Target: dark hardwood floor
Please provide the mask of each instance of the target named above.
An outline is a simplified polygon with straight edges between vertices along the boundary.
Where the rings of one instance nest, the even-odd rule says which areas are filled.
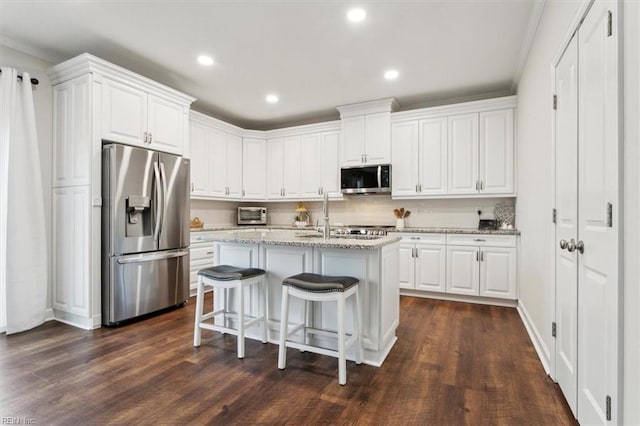
[[[347,362],[347,386],[337,384],[337,359],[290,349],[286,371],[277,370],[277,346],[247,339],[245,359],[237,360],[235,337],[204,331],[201,348],[191,346],[195,299],[184,308],[118,328],[84,331],[56,322],[49,322],[29,332],[0,337],[0,416],[34,420],[34,424],[304,424],[506,424],[576,424],[558,388],[545,374],[515,309],[402,297],[398,341],[381,368]]]

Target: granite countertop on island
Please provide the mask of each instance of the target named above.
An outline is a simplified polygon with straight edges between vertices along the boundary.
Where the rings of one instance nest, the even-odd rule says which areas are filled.
[[[288,246],[311,247],[340,248],[349,249],[375,249],[400,241],[400,237],[391,235],[380,237],[375,237],[359,236],[355,237],[333,236],[325,240],[318,232],[311,230],[281,229],[273,229],[265,228],[264,230],[252,228],[246,229],[240,229],[236,228],[231,230],[222,230],[191,238],[197,241],[222,242],[232,243],[251,244],[284,245]]]

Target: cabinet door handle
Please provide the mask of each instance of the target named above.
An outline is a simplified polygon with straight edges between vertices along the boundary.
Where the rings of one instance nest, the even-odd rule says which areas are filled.
[[[194,184],[192,181],[191,186],[191,192],[195,191],[194,190]]]
[[[212,255],[215,253],[213,251],[210,251],[206,252],[206,255]]]
[[[482,250],[480,250],[480,261],[484,261],[484,251]]]
[[[479,251],[476,251],[476,261],[479,261]]]
[[[480,190],[484,190],[484,183],[481,179],[480,182]]]
[[[153,137],[151,133],[149,133],[149,143],[152,143]]]
[[[243,198],[245,195],[245,191],[243,188],[242,193]]]
[[[479,190],[479,181],[477,180],[476,179],[475,188],[478,192]]]

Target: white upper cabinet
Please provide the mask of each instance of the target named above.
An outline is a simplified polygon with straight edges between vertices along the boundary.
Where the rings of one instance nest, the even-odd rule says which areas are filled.
[[[343,129],[343,149],[342,166],[351,166],[371,164],[387,164],[391,162],[391,128],[390,113],[384,111],[383,113],[369,114],[361,116],[344,118],[342,121]]]
[[[132,84],[128,84],[106,78],[103,79],[103,92],[102,139],[117,142],[178,154],[182,154],[184,149],[189,107],[181,103],[157,96]]]
[[[248,199],[261,200],[266,198],[266,143],[265,139],[249,138],[243,138],[243,145],[243,198]]]
[[[389,112],[381,112],[383,113],[367,114],[365,117],[365,148],[364,152],[365,158],[365,164],[389,164],[391,161],[391,124]]]
[[[394,123],[392,129],[392,153],[393,157],[392,172],[392,196],[413,195],[418,194],[419,172],[420,159],[419,152],[419,123],[417,120],[408,122]]]
[[[53,87],[53,101],[54,105],[53,118],[53,140],[54,146],[53,153],[54,157],[52,166],[53,172],[53,187],[66,186],[87,185],[91,183],[92,159],[92,145],[86,141],[91,140],[91,108],[92,92],[91,87],[92,83],[91,76],[87,74],[57,85]]]
[[[344,167],[364,165],[387,164],[391,163],[391,112],[399,107],[394,98],[380,100],[336,107],[340,111],[342,132],[342,144],[341,165]]]
[[[183,154],[187,132],[185,132],[185,127],[188,121],[188,111],[181,105],[153,95],[148,95],[148,120],[147,125],[150,141],[149,145],[154,149],[179,154]]]
[[[136,145],[144,145],[148,142],[147,131],[147,93],[130,85],[121,83],[104,78],[103,86],[102,121],[102,139]]]
[[[283,138],[283,198],[301,198],[301,193],[301,137],[299,136],[289,136]]]
[[[271,139],[267,141],[267,195],[266,199],[279,200],[300,198],[301,190],[301,145],[301,140],[300,136],[285,136],[287,137]]]
[[[500,110],[480,113],[479,118],[480,129],[479,144],[479,185],[481,193],[497,194],[514,192],[514,142],[513,109]]]
[[[322,179],[320,191],[320,196],[324,196],[324,193],[328,193],[330,198],[342,198],[340,183],[339,149],[340,143],[340,133],[337,131],[329,131],[321,133],[322,147],[322,151],[321,155],[322,161]]]
[[[478,192],[478,114],[466,114],[449,117],[448,122],[448,129],[449,133],[448,144],[448,194],[469,194]]]
[[[432,119],[420,120],[419,171],[418,190],[421,195],[441,195],[447,193],[447,167],[448,121],[445,117]]]
[[[338,161],[339,149],[339,131],[335,130],[310,132],[307,127],[305,133],[285,132],[283,136],[268,139],[266,145],[266,165],[267,170],[266,181],[266,200],[278,200],[297,199],[306,200],[321,199],[325,191],[333,198],[341,198]]]
[[[321,194],[322,184],[322,173],[323,169],[322,158],[322,134],[311,134],[303,135],[300,140],[301,168],[301,192],[300,194],[302,198],[310,198],[317,197]]]
[[[191,113],[190,134],[191,177],[191,194],[192,198],[213,199],[241,199],[243,187],[243,141],[241,137],[231,132],[233,128],[222,130],[219,121],[198,113]],[[253,159],[261,153],[255,153],[255,144],[250,144],[251,153],[247,156],[253,161],[256,168],[260,166],[260,161]],[[257,189],[252,186],[252,191]],[[264,177],[261,184],[264,185]]]
[[[205,126],[198,123],[190,122],[190,154],[192,159],[191,164],[191,195],[194,196],[206,195],[210,192],[209,177],[211,170],[208,160],[211,143],[209,129]]]
[[[227,134],[226,180],[227,186],[227,197],[234,199],[240,199],[242,196],[243,180],[243,145],[241,137],[233,134]]]
[[[394,123],[392,127],[392,153],[393,157],[392,174],[392,196],[438,195],[447,193],[447,118],[442,118],[431,119]]]
[[[355,166],[365,164],[364,156],[365,152],[365,116],[357,116],[342,119],[342,136],[343,140],[342,149],[342,166]]]
[[[276,138],[272,139],[268,139],[266,145],[266,198],[271,200],[276,199],[281,199],[284,197],[283,190],[283,175],[284,169],[283,138]]]
[[[502,98],[395,113],[392,117],[392,196],[400,198],[432,198],[482,196],[488,195],[515,196],[515,158],[514,119],[515,97]]]

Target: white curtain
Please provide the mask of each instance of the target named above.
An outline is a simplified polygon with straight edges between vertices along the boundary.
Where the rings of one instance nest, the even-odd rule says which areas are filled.
[[[43,193],[32,90],[29,73],[24,72],[22,81],[18,81],[18,74],[15,69],[2,67],[0,77],[0,328],[5,328],[8,334],[27,330],[42,324],[45,319],[47,288],[47,245],[45,227]]]

